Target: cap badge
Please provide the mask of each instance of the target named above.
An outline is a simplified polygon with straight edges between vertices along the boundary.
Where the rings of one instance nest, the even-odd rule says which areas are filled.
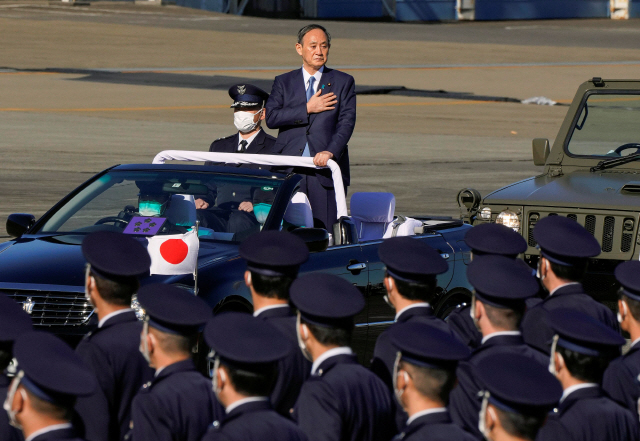
[[[28,297],[23,303],[23,310],[28,314],[32,314],[35,304],[31,297]]]
[[[240,95],[244,95],[246,91],[246,87],[247,86],[241,85],[237,87],[237,90]]]

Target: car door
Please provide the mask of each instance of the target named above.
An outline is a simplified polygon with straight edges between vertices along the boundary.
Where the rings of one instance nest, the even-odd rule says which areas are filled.
[[[366,295],[368,308],[367,325],[367,340],[365,348],[365,362],[367,366],[373,356],[373,352],[377,338],[394,320],[396,312],[388,305],[384,299],[386,292],[383,281],[385,274],[385,265],[379,260],[378,249],[383,240],[364,242],[360,244],[368,269],[369,282]],[[447,260],[453,261],[453,253],[451,248],[440,234],[429,234],[425,235],[415,236],[415,240],[423,241],[439,252]],[[450,264],[448,271],[437,277],[439,287],[443,288],[447,287],[452,278],[454,265]]]
[[[366,299],[368,287],[368,271],[366,262],[359,244],[351,244],[349,245],[331,246],[326,251],[311,253],[308,261],[300,267],[300,275],[311,272],[323,272],[337,275],[347,280],[359,289]],[[357,354],[360,362],[364,362],[366,344],[367,340],[367,306],[363,311],[355,317],[355,321],[356,325],[352,340],[352,347]]]

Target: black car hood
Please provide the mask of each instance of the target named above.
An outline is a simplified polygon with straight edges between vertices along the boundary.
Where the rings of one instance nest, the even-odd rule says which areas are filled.
[[[518,206],[548,206],[619,210],[637,210],[640,205],[640,179],[636,173],[622,172],[607,172],[593,173],[586,171],[578,171],[555,177],[544,175],[539,176],[515,183],[493,192],[484,198],[484,205],[496,204]],[[630,191],[634,188],[638,188],[638,192]]]
[[[20,238],[0,249],[0,284],[55,285],[83,288],[84,284],[84,277],[86,261],[82,254],[81,245],[84,235],[60,235],[58,236],[45,236]],[[226,260],[230,257],[237,256],[237,245],[231,244],[209,243],[201,241],[199,256],[199,266],[221,260]],[[162,276],[154,275],[142,281],[143,284],[164,281],[173,282],[185,276]]]

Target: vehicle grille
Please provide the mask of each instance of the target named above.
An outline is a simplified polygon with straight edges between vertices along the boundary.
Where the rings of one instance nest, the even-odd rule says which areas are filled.
[[[30,305],[32,308],[30,313],[34,326],[78,326],[86,323],[93,313],[93,309],[86,299],[84,293],[62,292],[35,291],[17,290],[10,290],[2,289],[0,292],[12,298],[17,302],[23,305],[23,309],[28,312]]]
[[[553,212],[545,213],[535,209],[527,214],[527,225],[526,238],[529,246],[533,247],[537,246],[533,233],[535,226],[539,220],[545,217],[558,215],[564,216],[577,222],[584,226],[601,244],[601,249],[603,253],[627,253],[632,251],[636,227],[634,219],[627,216],[615,215],[588,215],[578,212]]]

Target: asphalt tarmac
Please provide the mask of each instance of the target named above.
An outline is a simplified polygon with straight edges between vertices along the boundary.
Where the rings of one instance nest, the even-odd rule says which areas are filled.
[[[152,7],[120,2],[92,2],[90,6],[67,6],[57,3],[0,0],[0,152],[0,225],[11,212],[27,212],[39,216],[71,190],[101,169],[120,163],[150,162],[156,153],[165,149],[207,150],[213,139],[234,133],[227,87],[237,80],[269,87],[274,76],[301,65],[294,48],[296,31],[309,21],[238,17],[172,6]],[[350,145],[352,185],[348,191],[388,191],[397,195],[397,214],[459,215],[455,197],[461,187],[474,187],[483,194],[541,171],[531,160],[531,138],[538,137],[554,138],[568,107],[525,105],[516,101],[541,95],[567,105],[580,83],[594,76],[609,78],[637,78],[640,65],[640,27],[637,21],[615,21],[603,19],[517,22],[473,22],[438,24],[417,24],[323,21],[333,36],[329,65],[353,74],[359,87],[357,123]]]

